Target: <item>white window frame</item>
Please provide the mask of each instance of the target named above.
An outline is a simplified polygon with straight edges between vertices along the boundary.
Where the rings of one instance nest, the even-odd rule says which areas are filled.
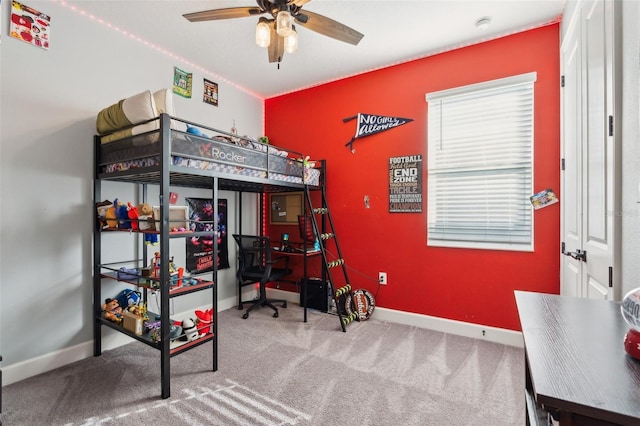
[[[427,147],[428,155],[427,246],[520,251],[534,251],[533,209],[528,197],[533,193],[534,123],[534,84],[538,75],[534,72],[430,93],[425,96],[428,104],[428,130]]]

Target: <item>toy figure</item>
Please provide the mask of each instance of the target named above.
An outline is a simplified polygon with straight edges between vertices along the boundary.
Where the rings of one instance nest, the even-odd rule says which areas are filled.
[[[118,222],[116,216],[116,202],[114,201],[111,206],[108,207],[105,213],[105,220],[108,228],[114,229],[118,227]]]
[[[188,319],[183,320],[181,324],[183,333],[184,333],[180,338],[180,340],[184,340],[191,341],[198,339],[200,337],[195,323],[192,319],[188,318]]]
[[[127,206],[123,203],[115,199],[114,201],[114,205],[116,216],[118,220],[118,229],[131,229],[131,224],[128,218],[128,213]]]
[[[138,209],[139,229],[142,230],[147,230],[152,231],[156,230],[154,219],[152,206],[148,203],[142,203],[138,205],[137,211]],[[145,244],[150,245],[154,245],[158,244],[158,237],[156,234],[146,233],[144,238]]]
[[[138,207],[134,206],[129,202],[127,203],[128,211],[127,209],[128,217],[130,219],[130,225],[132,230],[138,230],[139,228],[139,224],[138,220],[139,218]]]
[[[109,227],[109,226],[106,219],[106,213],[109,208],[113,206],[112,202],[108,200],[107,200],[100,202],[96,203],[96,207],[99,220],[99,222],[101,229],[104,229]]]
[[[142,297],[140,293],[131,289],[124,289],[114,298],[118,301],[118,305],[122,308],[128,308],[129,306],[136,305],[140,302]]]
[[[153,210],[152,206],[148,203],[140,203],[137,208],[138,213],[139,225],[139,230],[155,230],[155,224],[153,221]]]
[[[102,307],[104,312],[104,318],[110,321],[117,323],[122,323],[122,306],[121,308],[117,299],[107,298],[104,303]]]
[[[139,304],[131,305],[128,307],[128,311],[144,320],[148,320],[149,318],[147,314],[147,308],[146,303],[137,303]]]

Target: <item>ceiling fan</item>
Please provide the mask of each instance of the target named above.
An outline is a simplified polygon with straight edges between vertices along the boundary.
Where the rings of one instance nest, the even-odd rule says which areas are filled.
[[[321,34],[356,46],[364,35],[354,29],[322,15],[308,11],[302,11],[302,6],[312,0],[256,0],[257,6],[223,8],[185,14],[184,17],[191,22],[196,22],[246,17],[270,14],[271,18],[260,17],[256,29],[256,42],[259,46],[268,48],[269,62],[280,62],[285,52],[292,53],[296,51],[298,43],[297,34],[294,23]]]

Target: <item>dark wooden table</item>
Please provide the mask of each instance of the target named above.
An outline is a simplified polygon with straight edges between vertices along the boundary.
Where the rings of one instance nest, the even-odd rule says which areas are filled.
[[[525,344],[526,363],[527,424],[535,424],[541,417],[541,410],[555,413],[561,425],[640,425],[640,362],[627,355],[623,346],[623,340],[628,328],[620,313],[620,305],[614,302],[576,298],[546,294],[516,291],[515,296]]]

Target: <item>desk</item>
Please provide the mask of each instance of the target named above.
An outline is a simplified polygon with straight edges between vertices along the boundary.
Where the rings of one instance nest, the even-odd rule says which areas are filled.
[[[628,328],[620,313],[619,304],[612,302],[517,291],[515,295],[525,346],[525,372],[528,425],[543,424],[544,414],[541,409],[557,414],[561,425],[640,425],[640,362],[627,355],[623,346],[623,338]]]

